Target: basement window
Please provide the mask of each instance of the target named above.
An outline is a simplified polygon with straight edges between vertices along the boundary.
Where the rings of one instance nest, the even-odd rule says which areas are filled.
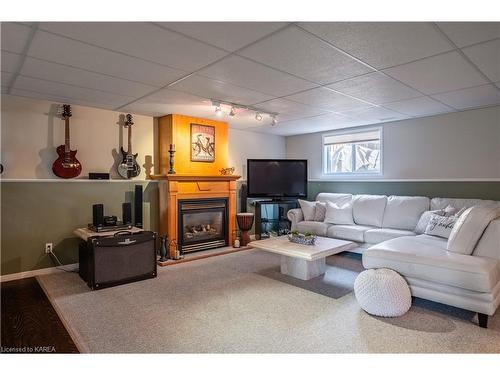
[[[382,133],[381,128],[374,128],[370,129],[365,129],[361,131],[339,132],[329,134],[322,136],[323,144],[323,175],[327,177],[358,176],[381,175],[382,171],[381,167],[382,161]]]

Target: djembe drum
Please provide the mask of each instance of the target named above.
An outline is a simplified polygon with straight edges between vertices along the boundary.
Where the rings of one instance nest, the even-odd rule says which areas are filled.
[[[250,241],[250,237],[249,232],[252,227],[254,220],[254,214],[252,213],[238,213],[237,216],[237,220],[238,226],[241,232],[241,238],[240,245],[242,246],[246,246]]]

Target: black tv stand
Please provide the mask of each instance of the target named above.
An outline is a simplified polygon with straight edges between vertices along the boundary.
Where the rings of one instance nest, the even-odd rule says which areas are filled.
[[[284,198],[278,198],[255,200],[253,203],[255,207],[255,236],[257,240],[270,237],[270,233],[274,233],[277,235],[283,235],[289,232],[291,228],[291,223],[287,217],[287,212],[291,209],[299,207],[297,199],[282,197]]]

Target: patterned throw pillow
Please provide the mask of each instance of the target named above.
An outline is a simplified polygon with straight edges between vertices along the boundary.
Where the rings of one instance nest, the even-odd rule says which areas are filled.
[[[434,214],[442,216],[446,216],[444,210],[433,210],[431,211],[427,211],[423,212],[414,230],[417,234],[421,234],[425,233],[426,228],[429,223],[430,220],[432,215]]]
[[[325,220],[326,208],[326,203],[320,202],[316,202],[315,209],[314,219],[313,220],[318,222],[322,222]]]
[[[428,225],[425,230],[425,234],[436,236],[448,239],[455,223],[459,218],[455,216],[448,216],[448,217],[435,214],[432,214]]]

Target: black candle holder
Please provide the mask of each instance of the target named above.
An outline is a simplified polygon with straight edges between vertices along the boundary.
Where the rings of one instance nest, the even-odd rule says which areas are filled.
[[[168,174],[174,174],[176,173],[174,167],[174,155],[176,151],[174,150],[169,150],[170,157],[169,160],[170,170],[169,168]]]

